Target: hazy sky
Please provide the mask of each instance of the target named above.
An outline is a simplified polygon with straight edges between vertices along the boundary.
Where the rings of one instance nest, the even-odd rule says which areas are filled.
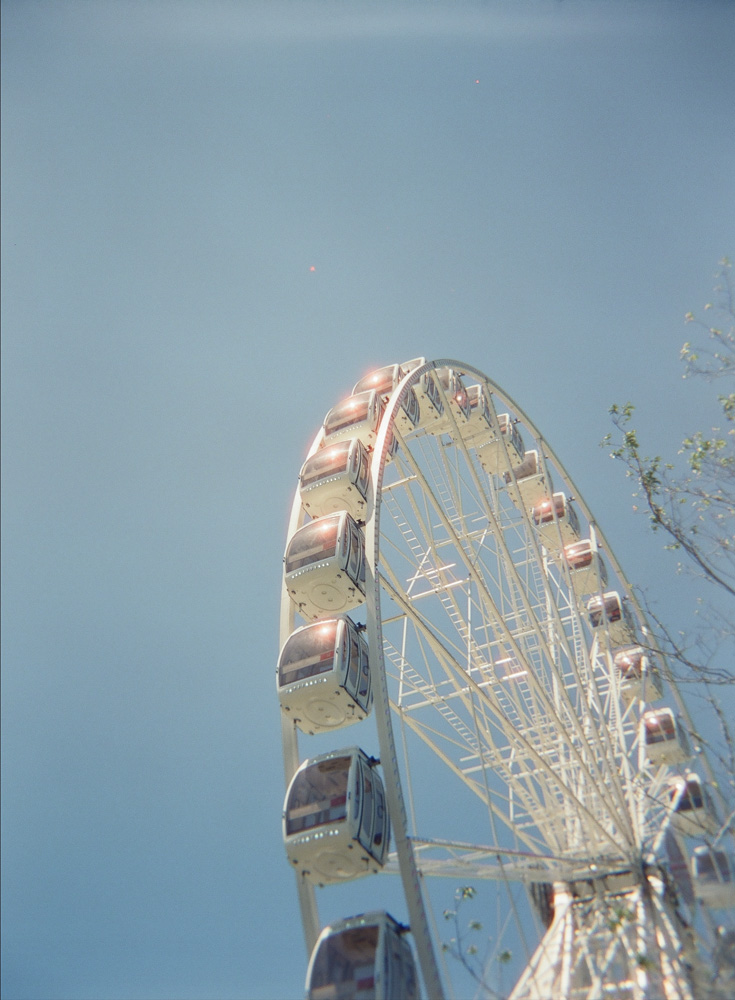
[[[735,10],[731,2],[573,2],[166,2],[5,0],[2,6],[3,696],[3,997],[7,1000],[281,999],[301,996],[305,963],[294,885],[281,844],[282,771],[275,669],[281,565],[290,497],[307,446],[326,412],[368,368],[421,355],[465,359],[498,381],[543,429],[601,523],[629,577],[649,588],[675,617],[685,615],[690,595],[658,541],[632,512],[629,483],[597,444],[608,429],[607,406],[634,398],[653,451],[674,450],[684,433],[713,419],[706,390],[682,381],[677,351],[688,334],[682,316],[709,300],[717,260],[735,248]]]

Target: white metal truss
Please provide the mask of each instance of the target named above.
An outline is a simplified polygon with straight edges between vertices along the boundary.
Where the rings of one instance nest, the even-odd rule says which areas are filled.
[[[511,1000],[692,1000],[726,998],[730,980],[711,965],[718,940],[700,932],[697,905],[677,897],[666,848],[673,835],[668,783],[676,769],[649,761],[641,741],[641,716],[648,706],[638,698],[623,698],[608,628],[592,628],[586,607],[590,594],[579,592],[561,554],[562,534],[540,534],[514,483],[509,455],[499,475],[487,475],[440,386],[448,421],[441,436],[423,428],[401,437],[393,420],[404,396],[424,374],[447,366],[482,386],[491,402],[491,421],[499,437],[499,407],[522,425],[527,446],[539,450],[545,482],[574,499],[585,529],[595,533],[612,573],[606,589],[620,591],[637,622],[629,641],[650,642],[647,624],[599,527],[551,449],[521,409],[476,368],[445,359],[423,365],[404,378],[390,398],[371,461],[372,514],[365,528],[367,560],[367,621],[375,694],[375,719],[396,847],[385,870],[400,875],[427,996],[433,1000],[453,991],[439,954],[441,931],[427,886],[437,878],[509,888],[541,886],[548,901],[537,945],[510,996]],[[314,891],[302,883],[299,889],[307,944],[312,945],[319,928]],[[503,928],[515,917],[509,936],[530,935],[533,906],[520,913],[509,890]],[[300,760],[295,730],[284,723],[284,756],[288,778]],[[438,822],[435,783],[453,790],[442,804],[453,831],[447,834]],[[294,628],[294,613],[284,592],[280,641]],[[687,711],[669,678],[668,695],[688,727]],[[455,832],[464,810],[475,837],[467,841]],[[289,535],[305,520],[296,496]],[[492,996],[508,992],[495,988],[491,962],[484,972]],[[499,932],[493,944],[497,955],[510,954]],[[696,766],[711,778],[703,753]],[[395,456],[388,456],[391,437],[399,439]],[[484,835],[476,834],[478,816],[483,816]]]

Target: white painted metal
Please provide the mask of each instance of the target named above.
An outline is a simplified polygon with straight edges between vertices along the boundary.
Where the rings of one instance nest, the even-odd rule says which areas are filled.
[[[501,917],[493,933],[496,949],[484,973],[491,988],[507,994],[495,981],[513,939],[513,966],[520,975],[518,947],[525,937],[526,969],[512,993],[513,1000],[676,997],[725,996],[712,982],[704,989],[707,942],[685,928],[673,892],[675,876],[668,872],[667,837],[681,834],[670,825],[670,782],[680,769],[674,762],[649,760],[640,733],[651,684],[626,695],[612,653],[623,641],[651,645],[647,625],[609,546],[563,466],[524,412],[479,370],[454,360],[416,360],[393,390],[373,445],[368,522],[365,528],[367,631],[373,665],[374,714],[395,850],[385,869],[399,872],[427,999],[453,992],[438,945],[445,928],[432,917],[437,905],[434,878],[497,886]],[[500,427],[519,428],[536,453],[538,479],[574,498],[584,534],[596,539],[611,569],[610,589],[623,597],[632,622],[616,630],[612,621],[591,625],[582,586],[575,585],[568,564],[549,551],[512,474],[523,456],[519,435],[500,434]],[[423,409],[433,370],[448,367],[487,401],[496,442],[490,463],[474,423],[460,420],[439,379],[434,380],[443,403],[442,430],[422,417],[413,431],[395,419],[413,386]],[[553,884],[554,918],[545,933],[533,929],[526,887]],[[305,933],[310,948],[319,930],[313,896],[300,886]],[[296,736],[285,725],[284,747],[287,777],[299,761]],[[666,693],[686,727],[693,728],[670,677]],[[297,497],[289,533],[305,519]],[[713,778],[701,749],[697,766],[707,780]],[[620,909],[633,915],[620,922],[609,917]],[[294,628],[293,611],[283,627]]]

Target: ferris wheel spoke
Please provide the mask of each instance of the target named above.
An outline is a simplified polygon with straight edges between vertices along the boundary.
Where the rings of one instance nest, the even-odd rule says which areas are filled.
[[[546,605],[548,626],[552,630],[547,638],[546,654],[552,673],[556,672],[556,682],[564,685],[564,680],[557,668],[557,659],[548,645],[549,641],[559,642],[561,651],[565,654],[579,691],[587,689],[591,696],[586,709],[594,708],[597,701],[598,712],[585,711],[585,722],[594,727],[593,742],[595,748],[603,747],[606,752],[607,773],[605,783],[606,787],[610,788],[618,801],[618,821],[621,817],[627,817],[627,810],[618,778],[619,763],[615,758],[610,742],[606,722],[599,708],[599,700],[594,698],[597,691],[595,674],[589,669],[586,646],[580,642],[578,649],[572,650],[558,605],[549,592],[549,583],[548,574],[541,577],[547,600]],[[506,574],[510,576],[516,565],[505,549],[505,558]],[[580,657],[586,661],[586,679],[581,676],[578,664]],[[518,595],[525,591],[519,580],[516,581]],[[486,506],[486,512],[493,517],[491,510]],[[573,604],[569,604],[569,611],[574,612]],[[544,622],[538,621],[538,627],[542,627]],[[572,718],[576,718],[578,713],[572,713]],[[526,606],[526,610],[530,617],[530,610]],[[548,621],[549,615],[554,622]],[[484,494],[479,491],[485,500]]]
[[[439,741],[462,751],[464,755],[458,767],[465,780],[478,771],[483,772],[483,783],[473,779],[472,786],[483,799],[489,795],[484,779],[488,769],[503,774],[510,787],[516,789],[516,795],[524,800],[529,814],[537,816],[544,812],[548,815],[550,804],[548,796],[543,800],[539,798],[536,784],[529,780],[521,781],[510,765],[511,760],[516,768],[521,767],[522,757],[509,743],[516,731],[502,716],[499,721],[488,718],[486,701],[480,701],[478,714],[480,721],[467,709],[469,705],[477,709],[477,699],[472,703],[473,693],[462,686],[448,692],[435,687],[432,691],[423,690],[421,701],[410,704],[394,705],[394,710],[399,713],[403,724],[409,725],[427,742],[436,748]],[[415,717],[416,713],[432,709],[439,714],[449,730],[440,731]],[[507,750],[501,751],[498,746],[498,737],[502,737]],[[465,718],[457,713],[465,709]],[[497,735],[492,739],[493,728]],[[507,796],[499,796],[507,800]]]
[[[510,782],[519,792],[537,780],[541,782],[547,796],[564,799],[591,827],[602,840],[618,852],[625,853],[625,846],[613,838],[609,832],[566,782],[560,781],[558,773],[534,746],[533,741],[508,719],[491,692],[485,691],[466,673],[464,667],[442,643],[428,623],[413,615],[409,602],[383,578],[382,583],[393,599],[407,615],[412,616],[414,624],[422,634],[453,686],[452,694],[467,706],[473,695],[485,699],[493,711],[493,721],[501,730],[507,743],[507,753],[516,751],[519,766],[526,769],[517,773],[508,771]],[[489,732],[483,732],[482,742],[490,759],[485,759],[485,750],[479,755],[481,767],[498,767],[503,761]],[[584,770],[585,765],[572,745],[565,747],[575,756],[577,765]],[[545,814],[543,809],[534,816],[538,826],[543,827]],[[441,706],[446,701],[440,696],[426,700]],[[551,749],[557,757],[559,751]],[[551,829],[546,823],[547,833]]]
[[[499,882],[507,881],[529,885],[537,882],[547,882],[557,876],[563,879],[569,870],[568,866],[547,866],[540,870],[530,871],[528,867],[510,862],[498,863],[497,854],[494,863],[481,857],[462,859],[449,858],[445,859],[430,858],[419,855],[418,859],[419,869],[423,877],[444,878],[460,881],[471,880],[485,880]],[[385,872],[390,873],[392,869],[389,862]]]
[[[484,861],[494,871],[500,871],[499,865],[504,865],[507,872],[511,864],[515,865],[515,871],[522,873],[522,881],[529,883],[547,883],[550,876],[563,873],[570,881],[588,876],[590,862],[599,856],[586,855],[574,856],[550,854],[538,848],[527,850],[496,844],[490,845],[415,836],[412,839],[417,850],[417,856],[422,856],[423,852],[433,851],[446,854],[450,860]]]
[[[416,720],[404,717],[403,721],[425,744],[435,755],[452,772],[484,803],[491,816],[499,820],[512,835],[514,843],[524,843],[529,850],[541,851],[548,850],[550,835],[548,831],[544,837],[528,831],[537,829],[534,820],[523,818],[537,816],[544,807],[538,801],[533,789],[524,784],[515,788],[515,795],[502,795],[494,785],[490,794],[485,782],[473,777],[471,769],[462,767],[442,748],[445,744],[445,734],[433,733],[429,727],[421,726]],[[494,774],[505,778],[511,789],[515,786],[514,775],[501,766],[493,767]],[[549,823],[553,823],[553,811],[547,808]],[[483,764],[484,775],[489,765]],[[516,800],[520,800],[521,806],[517,804]]]
[[[523,719],[524,725],[518,728],[518,719],[508,719],[507,709],[503,710],[494,690],[485,688],[486,701],[481,702],[484,708],[489,701],[494,719],[506,730],[506,737],[518,746],[521,730],[525,727],[540,734],[552,728],[558,745],[554,752],[571,759],[579,774],[587,774],[587,784],[592,785],[602,780],[599,769],[588,770],[589,755],[584,759],[575,745],[566,738],[564,724],[543,693],[540,698],[544,703],[545,713],[541,719]],[[433,641],[435,654],[442,648],[441,661],[445,669],[450,665],[455,678],[454,684],[461,690],[467,675],[464,665],[452,653],[448,651],[430,623],[415,613],[415,609],[403,597],[399,588],[390,586],[385,577],[382,583],[390,593],[394,602],[413,620],[414,624],[429,642]],[[528,738],[521,742],[536,761],[542,760],[535,752]],[[560,787],[559,774],[550,769],[544,760],[543,765],[553,777],[553,787]],[[562,793],[577,799],[575,794],[569,789],[562,788]],[[471,682],[479,694],[484,692],[470,676]],[[592,814],[584,807],[581,811],[590,819]],[[599,833],[600,825],[595,818],[594,825]],[[618,845],[618,849],[624,850],[623,845]],[[533,676],[530,680],[533,687]],[[539,691],[536,685],[537,696]]]
[[[289,792],[283,813],[287,852],[297,871],[303,928],[310,949],[319,931],[315,886],[376,871],[399,873],[425,990],[438,1000],[454,974],[441,943],[447,914],[442,882],[481,883],[496,909],[490,951],[470,972],[492,996],[518,1000],[693,1000],[694,995],[726,1000],[697,957],[717,948],[683,924],[666,872],[683,864],[684,841],[704,818],[708,845],[721,845],[731,832],[702,806],[702,779],[687,768],[680,722],[694,730],[670,672],[657,673],[656,652],[643,615],[601,531],[556,455],[523,411],[480,371],[454,361],[416,359],[361,378],[350,397],[331,409],[309,451],[291,513],[281,616],[280,678],[297,678],[282,698],[284,763]],[[381,760],[356,746],[300,760],[297,732],[335,732],[371,713]],[[345,797],[337,793],[348,762],[368,779]],[[324,540],[339,521],[339,573],[332,574]],[[504,962],[524,960],[526,964],[510,994],[503,983]],[[368,916],[396,941],[397,921],[381,912]],[[648,707],[663,695],[665,683],[680,715]],[[318,941],[351,931],[357,916],[322,931]],[[313,773],[314,803],[290,792]],[[335,822],[350,802],[345,819],[356,825],[349,845]],[[711,783],[713,774],[702,747],[696,746],[699,771]],[[323,765],[335,790],[324,792],[314,769]],[[705,865],[711,846],[697,848],[693,861]],[[301,552],[319,572],[305,579]],[[448,786],[450,809],[437,808]]]
[[[587,761],[592,770],[591,794],[596,795],[601,787],[612,793],[617,804],[615,819],[617,827],[623,831],[629,843],[633,841],[634,832],[629,819],[619,776],[619,767],[603,734],[607,731],[592,714],[587,714],[587,723],[595,729],[593,746],[583,731],[573,706],[567,697],[565,720],[557,723],[561,732],[568,727],[576,727],[579,744],[587,746]],[[493,521],[494,533],[500,540],[500,548],[505,550],[506,577],[515,583],[515,591],[523,605],[526,622],[534,621],[532,632],[539,642],[548,664],[554,665],[554,657],[543,635],[539,633],[538,626],[517,574],[516,568],[505,547],[504,539],[475,473],[475,485],[484,505],[484,513]],[[469,576],[473,577],[481,595],[485,615],[489,613],[497,630],[504,631],[507,645],[512,648],[519,661],[523,662],[516,636],[507,629],[507,615],[500,614],[477,568],[478,552],[472,552],[472,559],[464,562]],[[457,552],[467,560],[468,548],[462,545],[462,538],[430,486],[417,462],[409,455],[409,460],[413,470],[413,481],[421,484],[423,497],[431,499],[434,511],[442,522],[448,537],[454,541]],[[560,622],[556,637],[561,639],[573,668],[576,669],[576,660],[569,649],[564,630]],[[605,795],[603,808],[613,812],[609,798]],[[456,623],[463,620],[456,606],[453,619]],[[564,695],[568,692],[566,687],[561,683],[556,689]],[[456,605],[456,597],[453,595],[445,598]],[[465,626],[459,632],[464,638],[468,631]],[[599,754],[600,746],[607,750],[606,754]],[[429,532],[424,524],[421,528],[425,535]],[[419,542],[414,542],[414,550],[419,548]],[[546,711],[550,704],[546,699]]]

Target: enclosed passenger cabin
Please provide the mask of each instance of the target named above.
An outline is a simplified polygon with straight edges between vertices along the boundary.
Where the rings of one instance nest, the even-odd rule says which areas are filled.
[[[416,429],[420,424],[420,408],[418,400],[413,389],[409,387],[405,390],[394,416],[394,425],[397,426],[401,434],[405,435]]]
[[[494,436],[491,412],[488,397],[484,387],[478,383],[468,387],[466,391],[469,404],[469,418],[463,432],[463,438],[468,447],[476,447],[491,440]]]
[[[417,357],[401,363],[401,368],[405,375],[412,372],[416,369],[426,364],[426,357]]]
[[[312,954],[307,973],[306,986],[307,1000],[418,1000],[419,994],[416,969],[411,948],[406,936],[406,929],[384,911],[377,911],[339,921],[323,929]]]
[[[449,368],[437,368],[434,373],[436,379],[444,391],[444,396],[455,419],[461,429],[470,419],[470,404],[467,392],[460,374]],[[443,430],[448,431],[452,430],[448,420]]]
[[[469,417],[463,430],[463,438],[468,446],[475,447],[478,451],[487,448],[492,452],[491,444],[498,441],[498,435],[495,428],[493,411],[491,406],[489,390],[484,386],[477,383],[466,388],[466,393],[469,404]],[[515,425],[510,424],[508,415],[504,414],[497,418],[499,427],[502,435]],[[509,481],[510,473],[506,473],[506,481]],[[517,438],[520,439],[520,432],[518,432]]]
[[[587,609],[591,627],[595,630],[607,629],[611,645],[618,646],[629,643],[634,639],[635,627],[631,614],[617,591],[613,591],[594,596],[587,602]]]
[[[517,468],[522,464],[525,452],[522,437],[516,422],[513,421],[508,413],[503,413],[496,417],[497,427],[492,437],[485,443],[477,446],[477,455],[480,462],[487,473],[491,475],[502,475]]]
[[[681,763],[690,757],[691,753],[686,735],[680,724],[669,707],[645,712],[641,719],[642,732],[645,745],[647,759],[652,763],[670,765]]]
[[[323,447],[327,447],[342,439],[358,438],[367,450],[374,448],[385,407],[382,396],[374,390],[347,397],[328,412],[323,425],[324,430]],[[392,454],[395,450],[395,442],[390,449]]]
[[[285,584],[289,595],[303,617],[308,620],[314,620],[327,615],[350,610],[365,601],[365,558],[363,534],[352,517],[346,512],[338,512],[312,521],[295,532],[289,540],[284,558],[285,568]]]
[[[700,837],[705,834],[714,835],[718,832],[720,825],[715,806],[707,789],[697,774],[689,774],[685,777],[679,777],[672,780],[668,789],[672,810],[671,822],[675,829],[684,836]]]
[[[618,674],[621,698],[627,703],[636,700],[642,700],[649,703],[657,700],[662,697],[663,691],[660,675],[653,661],[642,646],[633,645],[614,650],[613,655],[613,663]]]
[[[544,472],[540,462],[537,450],[525,451],[522,463],[515,468],[514,472],[508,471],[504,472],[504,479],[508,487],[508,495],[517,504],[516,493],[512,486],[514,481],[520,495],[522,508],[526,510],[535,506],[552,493],[551,484]]]
[[[440,428],[446,425],[443,401],[435,378],[432,372],[426,372],[413,384],[413,390],[419,405],[419,427],[425,428],[432,433],[437,434],[441,432]],[[424,358],[416,358],[402,364],[401,369],[407,374],[426,363]]]
[[[379,394],[386,404],[398,384],[406,374],[401,365],[388,365],[384,368],[380,368],[356,382],[352,391],[353,395],[373,390]],[[413,389],[408,389],[404,394],[395,416],[395,423],[401,434],[407,434],[418,427],[420,420],[420,412],[419,402]]]
[[[695,894],[703,903],[713,908],[728,908],[735,905],[735,860],[730,853],[704,845],[695,848],[692,859],[692,878]]]
[[[590,538],[584,539],[565,545],[563,552],[564,559],[569,567],[572,584],[576,595],[598,593],[605,588],[608,579],[607,568],[601,553],[597,546],[596,539],[593,534]]]
[[[377,369],[360,379],[354,386],[352,391],[353,395],[372,390],[376,391],[387,402],[394,390],[406,373],[401,365],[395,364]]]
[[[292,779],[287,792],[284,809],[284,839],[289,861],[304,878],[317,885],[338,883],[376,872],[383,866],[388,848],[390,829],[383,784],[373,760],[357,747],[328,753],[303,762]]]
[[[373,372],[358,381],[353,389],[353,394],[374,390],[380,395],[386,404],[393,392],[406,373],[401,365],[396,364],[384,367]],[[404,394],[402,401],[395,415],[394,421],[400,432],[405,435],[416,428],[420,421],[420,408],[418,400],[412,388],[409,388]]]
[[[349,725],[362,719],[368,714],[372,705],[371,681],[368,645],[362,633],[346,615],[317,621],[294,631],[284,645],[278,661],[278,691],[281,707],[302,731],[311,735]]]
[[[369,455],[358,438],[344,440],[325,448],[320,449],[307,459],[301,469],[299,490],[302,506],[314,518],[345,509],[358,521],[366,521],[368,513]]]
[[[546,497],[532,508],[532,519],[538,530],[546,547],[555,550],[579,540],[580,532],[579,519],[576,510],[563,492],[557,492],[551,497]]]

